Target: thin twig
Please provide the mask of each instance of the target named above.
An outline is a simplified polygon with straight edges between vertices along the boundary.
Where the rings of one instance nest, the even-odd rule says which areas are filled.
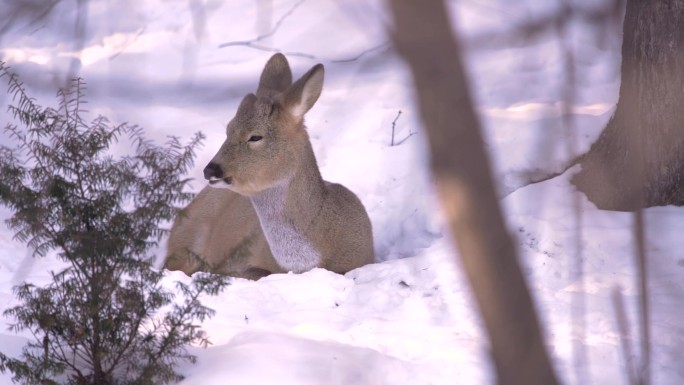
[[[402,144],[406,141],[411,137],[414,135],[415,135],[419,132],[416,132],[409,130],[409,134],[404,138],[400,141],[396,143],[397,146]]]
[[[284,51],[277,48],[271,47],[250,43],[248,44],[243,44],[243,46],[267,52],[278,52],[282,53],[287,56],[293,56],[302,57],[310,59],[317,60],[318,58],[311,54],[301,52],[291,51]]]
[[[111,61],[113,60],[123,53],[136,42],[145,31],[147,26],[143,26],[136,34],[134,38],[133,39],[128,41],[122,48],[115,53],[110,56],[109,56],[108,60]]]
[[[223,48],[235,46],[243,46],[267,52],[280,52],[288,56],[304,57],[309,59],[320,60],[316,55],[303,52],[284,51],[274,47],[258,44],[259,42],[272,36],[277,32],[283,23],[289,16],[293,14],[295,10],[303,4],[307,0],[301,0],[295,4],[285,13],[280,18],[269,32],[258,36],[249,40],[228,42],[220,44],[217,48]],[[349,58],[326,60],[331,63],[346,63],[355,61],[372,52],[386,50],[390,49],[391,44],[388,40],[378,45],[367,49]]]
[[[338,64],[353,62],[359,59],[369,53],[374,52],[383,52],[391,48],[390,42],[384,42],[376,46],[367,49],[351,57],[340,59],[323,59],[315,55],[305,52],[291,51],[287,51],[272,47],[253,43],[235,44],[231,44],[231,46],[243,46],[254,49],[267,52],[278,52],[288,56],[292,56],[301,57],[309,59]],[[223,48],[220,45],[219,48]]]
[[[396,117],[395,118],[392,123],[392,131],[391,146],[396,146],[400,145],[410,138],[412,136],[417,134],[417,132],[411,131],[410,127],[409,129],[409,133],[406,137],[399,141],[395,143],[394,139],[395,137],[395,130],[396,124],[402,112],[403,111],[399,110]]]
[[[253,44],[270,37],[274,35],[281,26],[287,17],[288,18],[291,14],[293,14],[296,9],[303,4],[307,0],[301,0],[295,4],[285,13],[281,17],[276,23],[272,29],[268,33],[260,35],[253,39],[249,40],[224,43],[220,44],[219,48],[229,47],[230,46],[250,46],[254,48]]]
[[[367,54],[376,51],[381,51],[390,49],[391,45],[389,41],[386,41],[374,47],[372,47],[361,52],[355,56],[349,58],[343,59],[330,60],[331,63],[346,63],[355,61]]]
[[[397,116],[395,118],[392,123],[392,133],[391,142],[391,146],[395,146],[394,145],[395,129],[396,123],[400,116],[402,112],[401,110],[398,110]]]

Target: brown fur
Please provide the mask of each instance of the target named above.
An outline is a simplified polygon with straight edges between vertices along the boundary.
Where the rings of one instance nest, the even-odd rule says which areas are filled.
[[[166,267],[172,270],[181,270],[188,274],[201,270],[254,279],[271,273],[288,271],[303,272],[315,267],[322,267],[341,274],[374,261],[371,223],[362,204],[355,194],[341,185],[324,181],[320,174],[309,138],[303,123],[303,115],[314,105],[321,93],[323,82],[323,65],[316,65],[294,84],[288,62],[282,54],[276,54],[266,63],[256,94],[249,94],[242,101],[235,116],[227,125],[227,138],[205,171],[205,176],[213,186],[222,188],[205,187],[175,221],[169,239]]]
[[[253,208],[248,199],[229,190],[217,189],[205,187],[176,219],[173,225],[167,245],[167,258],[165,267],[171,270],[180,270],[189,275],[197,271],[205,271],[252,279],[257,279],[270,273],[283,272],[273,258]]]

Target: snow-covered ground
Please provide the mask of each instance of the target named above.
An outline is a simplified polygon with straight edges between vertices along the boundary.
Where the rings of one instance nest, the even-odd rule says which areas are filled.
[[[280,0],[183,1],[179,0],[116,1],[88,1],[87,31],[81,49],[73,49],[75,12],[70,1],[58,4],[50,18],[36,22],[20,18],[0,39],[0,58],[11,65],[41,104],[54,104],[54,89],[65,82],[67,69],[74,68],[87,80],[90,111],[143,126],[151,137],[162,141],[167,134],[186,138],[199,129],[208,135],[193,172],[195,191],[203,187],[201,170],[223,141],[224,127],[244,94],[254,91],[261,69],[274,48],[286,53],[297,77],[319,61],[327,67],[323,94],[306,119],[323,178],[345,184],[362,199],[373,222],[378,263],[341,275],[318,269],[302,274],[273,275],[255,282],[238,279],[220,295],[205,300],[218,313],[203,325],[213,344],[207,349],[191,348],[199,358],[197,365],[183,365],[184,385],[241,384],[480,384],[493,382],[484,332],[443,224],[427,170],[426,150],[406,67],[388,45],[389,18],[382,1]],[[528,177],[561,170],[566,162],[591,144],[611,115],[619,90],[620,25],[597,28],[575,20],[563,39],[552,29],[521,43],[506,31],[523,22],[555,11],[557,3],[538,0],[512,2],[487,0],[452,2],[452,17],[467,47],[468,70],[490,150],[510,232],[517,238],[520,256],[545,329],[554,362],[565,384],[612,384],[627,383],[611,294],[620,289],[627,303],[630,325],[636,331],[636,292],[631,214],[599,211],[581,196],[576,215],[574,191],[568,181],[575,168],[544,183],[523,186]],[[646,210],[652,321],[653,374],[655,384],[678,385],[684,382],[684,209],[666,207]],[[25,280],[39,284],[47,282],[50,270],[62,266],[52,258],[34,259],[6,228],[0,230],[0,311],[16,304],[10,287]],[[577,80],[572,119],[563,119],[564,59],[561,42],[572,42]],[[28,338],[6,330],[10,319],[0,317],[0,351],[14,356]],[[168,273],[167,284],[186,279],[181,273]],[[395,141],[401,145],[389,146],[395,119]],[[0,375],[1,384],[10,382],[9,374]],[[0,91],[2,106],[11,101]],[[0,207],[0,220],[11,214]],[[584,7],[598,6],[590,2],[577,2]]]

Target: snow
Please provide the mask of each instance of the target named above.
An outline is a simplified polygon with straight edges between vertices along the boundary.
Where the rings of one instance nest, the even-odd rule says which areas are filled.
[[[203,187],[201,171],[224,139],[224,127],[243,95],[254,91],[261,69],[271,53],[244,45],[218,46],[265,36],[253,44],[286,52],[296,77],[320,61],[327,67],[323,94],[306,119],[322,175],[328,180],[342,183],[358,194],[372,218],[378,263],[357,269],[343,276],[319,269],[302,274],[276,274],[255,282],[237,279],[220,296],[203,299],[217,314],[202,325],[213,344],[208,348],[191,347],[199,363],[180,365],[184,385],[243,384],[481,384],[494,382],[481,322],[448,236],[428,171],[427,153],[406,67],[387,45],[391,22],[383,2],[266,0],[203,1],[153,0],[148,1],[89,2],[88,31],[81,51],[72,47],[74,9],[69,1],[57,4],[54,16],[33,26],[18,22],[3,35],[0,56],[19,73],[31,92],[42,104],[54,104],[54,88],[67,80],[65,73],[75,57],[89,86],[88,97],[91,114],[104,113],[114,121],[140,124],[156,141],[173,134],[186,138],[199,129],[208,135],[192,173],[195,191]],[[532,0],[510,3],[487,0],[452,4],[452,15],[467,47],[467,66],[510,231],[517,241],[523,268],[542,320],[553,362],[565,384],[625,384],[625,371],[612,296],[618,289],[626,302],[634,346],[638,346],[632,214],[599,211],[568,183],[577,166],[560,176],[538,184],[524,186],[531,177],[562,171],[567,162],[588,148],[612,114],[619,88],[620,26],[592,27],[577,19],[570,27],[578,80],[573,106],[563,107],[565,72],[560,37],[553,29],[524,43],[496,33],[557,10],[555,3]],[[684,211],[673,206],[645,210],[648,243],[654,384],[684,384],[684,305]],[[16,305],[11,286],[26,281],[44,285],[63,264],[50,257],[36,259],[3,228],[0,235],[0,311]],[[30,335],[8,331],[11,319],[0,317],[0,351],[15,356]],[[165,284],[188,279],[182,273],[168,272]],[[466,44],[488,34],[493,38],[480,45]],[[389,146],[395,119],[395,143],[407,138],[401,145]],[[11,212],[0,207],[0,219],[8,218]],[[10,375],[3,374],[0,383],[10,383]],[[570,120],[563,118],[566,109],[574,112]],[[1,92],[0,103],[11,102]]]

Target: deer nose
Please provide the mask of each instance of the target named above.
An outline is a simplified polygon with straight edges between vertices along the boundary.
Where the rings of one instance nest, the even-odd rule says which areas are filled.
[[[211,162],[203,169],[204,177],[207,180],[215,179],[219,179],[222,177],[223,173],[222,169],[221,169],[220,165],[219,165],[215,163]]]

